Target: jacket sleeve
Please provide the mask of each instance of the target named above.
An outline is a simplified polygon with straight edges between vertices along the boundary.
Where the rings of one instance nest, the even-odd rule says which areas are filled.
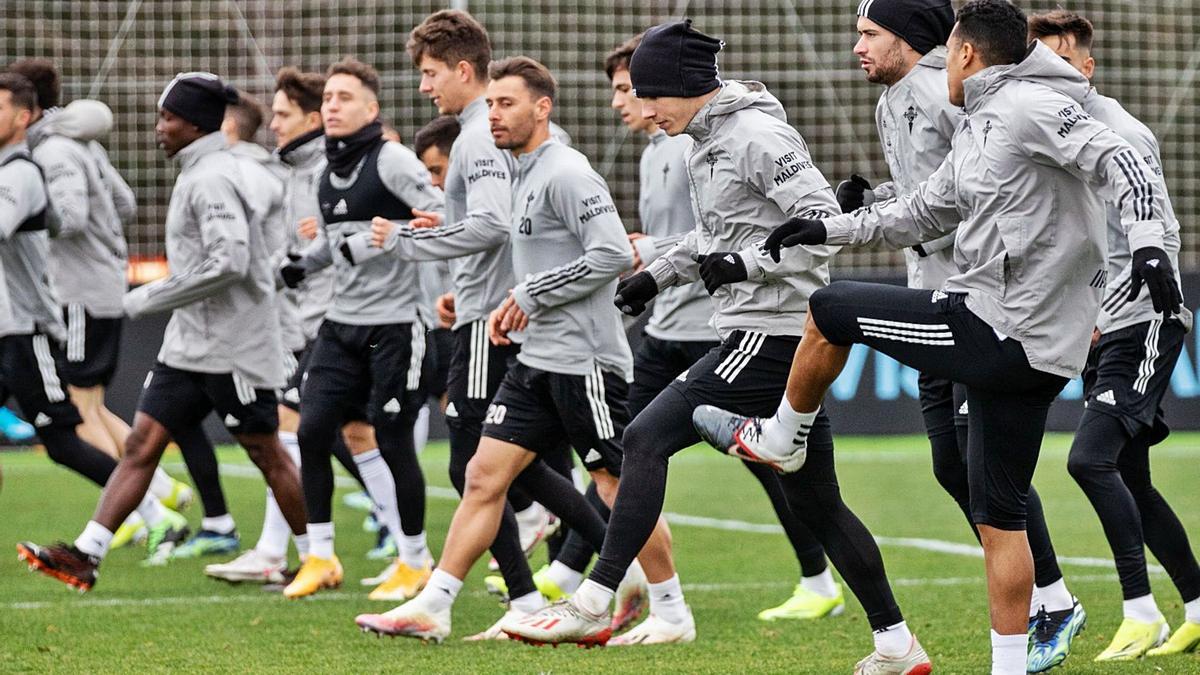
[[[592,172],[582,175],[572,172],[563,172],[551,184],[548,196],[558,217],[579,239],[584,251],[583,255],[568,263],[527,277],[512,290],[517,303],[528,316],[535,317],[543,310],[565,304],[589,295],[632,267],[633,257],[626,233],[606,184],[600,176]]]
[[[897,198],[874,204],[851,213],[824,220],[828,244],[860,246],[877,245],[890,249],[900,249],[939,239],[955,231],[960,223],[961,215],[957,209],[953,164],[953,149],[937,170],[911,193]]]
[[[415,229],[405,225],[393,229],[391,237],[385,246],[401,259],[422,261],[450,259],[489,250],[504,244],[510,236],[511,190],[511,169],[503,151],[493,145],[489,148],[460,144],[454,149],[462,157],[451,157],[457,171],[461,172],[466,182],[466,214],[460,221],[433,228]]]
[[[0,169],[0,239],[9,239],[24,221],[47,206],[45,189],[38,169],[33,163],[26,161],[15,161]]]
[[[674,286],[680,286],[699,281],[699,267],[694,258],[698,251],[698,235],[696,230],[691,230],[682,237],[677,243],[662,254],[646,267],[656,281],[659,290]]]
[[[318,214],[319,227],[316,238],[309,243],[300,253],[301,258],[297,262],[308,274],[330,266],[333,262],[333,251],[325,224]]]
[[[378,170],[382,183],[395,195],[416,210],[429,211],[441,211],[445,208],[441,191],[433,188],[429,172],[412,151],[398,143],[388,142],[379,153]]]
[[[205,257],[198,265],[134,289],[124,296],[124,306],[127,314],[133,318],[150,313],[170,311],[213,295],[245,277],[249,271],[249,226],[244,207],[234,184],[237,176],[213,175],[207,180],[197,181],[187,198],[189,216],[197,222],[201,243]]]
[[[1121,212],[1121,222],[1128,236],[1131,252],[1149,246],[1164,248],[1164,196],[1135,148],[1108,127],[1085,112],[1079,104],[1064,98],[1065,107],[1038,105],[1022,115],[1014,116],[1016,136],[1036,161],[1060,167],[1085,181],[1101,187]]]
[[[60,143],[43,143],[33,153],[35,159],[42,168],[50,204],[58,218],[59,225],[57,237],[71,237],[86,233],[89,225],[90,204],[86,169],[78,155],[63,148]]]

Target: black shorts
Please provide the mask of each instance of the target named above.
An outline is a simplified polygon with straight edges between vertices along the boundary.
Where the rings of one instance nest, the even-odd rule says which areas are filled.
[[[82,388],[109,385],[117,369],[124,318],[96,318],[89,314],[81,303],[73,303],[62,308],[67,333],[66,358],[63,364],[63,375],[68,384]]]
[[[519,345],[495,346],[488,340],[485,320],[479,320],[452,330],[454,341],[447,381],[448,406],[446,412],[447,423],[451,425],[472,425],[476,428],[482,424],[488,412],[488,407],[519,352]]]
[[[455,337],[451,329],[437,328],[426,331],[426,350],[425,357],[422,367],[422,386],[429,397],[439,398],[446,393],[450,366],[453,352],[455,347]]]
[[[662,340],[645,334],[634,359],[634,381],[630,386],[629,401],[628,405],[630,418],[634,418],[664,389],[682,372],[689,368],[710,351],[719,345],[719,341],[672,341]]]
[[[343,421],[367,421],[376,426],[401,421],[414,421],[425,399],[420,380],[421,366],[425,350],[425,328],[419,323],[402,323],[371,326],[355,326],[327,320],[322,325],[312,346],[301,390],[301,415],[311,406],[340,410]]]
[[[203,373],[174,368],[159,362],[147,375],[138,405],[138,411],[147,414],[168,429],[173,435],[197,427],[211,411],[215,411],[230,434],[274,434],[278,428],[277,398],[273,389],[254,388],[235,373]]]
[[[67,394],[60,366],[65,359],[56,341],[41,333],[22,335],[11,335],[0,338],[0,383],[17,401],[25,418],[36,427],[73,428],[83,421]]]
[[[1186,339],[1187,330],[1180,321],[1155,319],[1103,334],[1090,352],[1083,376],[1086,395],[1085,405],[1088,410],[1117,417],[1131,437],[1153,428],[1150,444],[1155,444],[1165,439],[1169,432],[1162,413],[1161,402],[1169,386],[1172,374]]]
[[[971,512],[974,522],[1007,530],[1024,530],[1027,494],[1039,453],[1049,407],[1068,379],[1031,368],[1020,343],[1012,338],[1003,339],[966,307],[966,295],[869,283],[838,281],[812,294],[808,313],[827,340],[836,345],[865,344],[926,375],[962,384],[966,390],[969,436],[967,457]]]
[[[574,448],[588,471],[604,470],[619,477],[623,453],[622,436],[629,421],[626,403],[628,386],[622,376],[596,368],[587,376],[553,373],[516,363],[508,370],[485,416],[481,435],[517,445],[539,454],[561,451],[565,439]]]
[[[715,405],[740,415],[767,417],[774,415],[785,391],[791,364],[800,338],[795,336],[772,336],[757,332],[736,330],[676,378],[669,386],[681,394],[693,408],[705,404]]]

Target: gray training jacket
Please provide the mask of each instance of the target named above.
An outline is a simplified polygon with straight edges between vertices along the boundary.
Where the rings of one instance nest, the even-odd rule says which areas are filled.
[[[1083,111],[1081,104],[1090,86],[1082,76],[1042,43],[1037,42],[1021,63],[986,68],[964,82],[966,117],[955,133],[950,154],[931,178],[910,194],[825,221],[829,243],[852,245],[880,243],[896,249],[939,238],[956,229],[955,260],[959,273],[947,279],[944,290],[968,294],[967,307],[1001,335],[1020,340],[1032,368],[1064,377],[1078,376],[1085,363],[1104,285],[1106,237],[1104,213],[1098,190],[1105,187],[1119,204],[1131,247],[1164,246],[1162,200],[1154,198],[1154,187],[1134,149],[1112,130]]]
[[[491,134],[486,101],[481,97],[469,104],[459,116],[461,131],[451,148],[445,184],[445,208],[443,224],[437,228],[415,229],[406,226],[394,228],[385,248],[402,260],[415,261],[448,260],[454,285],[456,318],[455,328],[486,318],[490,312],[501,304],[514,284],[510,243],[512,186],[511,180],[516,164],[512,154],[497,147]]]
[[[687,172],[687,156],[693,143],[688,135],[670,137],[660,130],[655,132],[642,152],[639,169],[640,182],[639,213],[645,237],[633,241],[643,264],[647,266],[670,249],[696,227]],[[656,298],[645,332],[652,337],[667,341],[715,341],[717,337],[711,325],[714,304],[701,283],[665,288]]]
[[[419,318],[417,309],[422,297],[416,265],[408,264],[397,265],[394,257],[384,255],[376,256],[357,265],[351,265],[339,250],[344,239],[353,235],[370,232],[371,220],[351,220],[329,224],[319,217],[321,234],[306,250],[304,258],[300,263],[308,273],[333,265],[335,277],[333,297],[324,318],[348,325],[368,326],[418,322]],[[398,143],[386,142],[378,153],[377,169],[381,182],[397,198],[416,210],[439,211],[444,207],[442,193],[432,188],[429,173],[412,150]],[[344,179],[332,174],[331,181],[335,188],[350,189],[357,179],[362,165],[360,161],[360,168]]]
[[[737,251],[748,269],[748,281],[723,286],[712,296],[716,306],[714,326],[722,341],[735,329],[774,335],[799,336],[803,334],[809,295],[829,283],[828,258],[836,250],[826,246],[800,247],[776,264],[760,245],[775,227],[793,216],[821,217],[840,212],[832,188],[812,162],[805,141],[787,122],[782,104],[759,82],[729,81],[696,115],[684,131],[695,140],[687,161],[696,228],[648,268],[661,290],[677,284],[695,283],[699,278],[694,255],[725,251]]]
[[[48,210],[48,200],[42,173],[30,157],[27,143],[21,142],[0,149],[0,268],[3,272],[4,282],[0,291],[0,336],[33,334],[38,326],[60,343],[65,341],[66,333],[57,304],[45,280],[49,241],[48,230],[18,231],[25,221]],[[27,158],[8,161],[15,155],[23,155]]]
[[[285,382],[274,276],[266,241],[267,218],[278,209],[279,192],[268,193],[252,183],[245,162],[230,152],[221,133],[216,131],[191,143],[174,156],[181,166],[168,207],[165,228],[169,276],[131,290],[124,297],[125,312],[133,318],[150,313],[172,311],[157,359],[169,367],[204,373],[231,373],[253,388],[280,389]]]
[[[1146,165],[1144,172],[1153,186],[1153,197],[1162,213],[1164,229],[1164,248],[1178,276],[1179,272],[1180,228],[1168,193],[1161,162],[1159,147],[1153,132],[1129,113],[1114,99],[1101,95],[1092,87],[1083,100],[1083,110],[1111,128],[1133,147],[1136,156]],[[1134,302],[1128,302],[1132,256],[1127,236],[1121,222],[1121,210],[1110,200],[1105,206],[1108,238],[1108,256],[1107,283],[1096,326],[1102,333],[1161,318],[1162,314],[1154,311],[1148,290],[1144,288]],[[1189,329],[1193,318],[1190,311],[1183,307],[1180,318]]]
[[[590,375],[597,367],[632,380],[632,358],[620,314],[613,304],[618,275],[632,267],[632,253],[625,230],[604,179],[595,172],[583,154],[555,140],[548,140],[533,151],[519,157],[512,202],[512,262],[518,283],[512,291],[516,302],[529,318],[518,360],[525,365],[545,371],[573,375]]]
[[[112,112],[100,101],[78,100],[65,107],[48,110],[28,132],[34,160],[43,169],[50,201],[60,226],[50,245],[50,280],[56,296],[63,305],[82,305],[89,315],[99,318],[117,318],[123,316],[121,299],[127,289],[128,257],[123,225],[132,222],[137,212],[134,192],[110,163],[106,151],[97,140],[108,133],[112,126]]]
[[[281,223],[286,241],[286,249],[281,257],[277,257],[277,263],[286,262],[287,253],[299,254],[311,244],[310,240],[301,238],[298,232],[298,223],[306,217],[320,218],[318,191],[321,176],[326,166],[324,135],[319,135],[278,158],[284,171],[284,193]],[[334,269],[327,268],[310,272],[295,290],[283,286],[280,308],[285,347],[293,351],[301,349],[314,339],[333,296]]]
[[[951,140],[964,112],[950,103],[945,66],[946,47],[939,46],[922,57],[907,75],[895,84],[885,89],[878,102],[875,115],[879,135],[892,180],[873,189],[876,199],[889,199],[912,192],[939,167],[951,149]],[[904,249],[908,287],[938,289],[951,276],[958,272],[953,259],[954,234],[921,246],[926,255],[919,255],[912,247]]]

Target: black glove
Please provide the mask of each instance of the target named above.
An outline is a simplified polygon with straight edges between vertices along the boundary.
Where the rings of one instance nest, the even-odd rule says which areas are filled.
[[[1128,300],[1132,302],[1137,298],[1144,283],[1148,289],[1154,311],[1172,314],[1180,312],[1182,297],[1173,268],[1165,251],[1157,247],[1144,247],[1132,252],[1131,285]]]
[[[872,189],[870,184],[865,178],[853,173],[850,178],[839,183],[835,191],[837,201],[843,214],[857,210],[865,205],[865,191]]]
[[[298,255],[294,259],[292,254],[288,254],[290,262],[279,269],[279,273],[285,284],[288,288],[296,289],[304,280],[307,273],[305,268],[297,264],[300,258]]]
[[[631,316],[638,316],[644,312],[648,303],[658,294],[658,285],[649,271],[641,271],[619,282],[614,299],[615,306],[622,312]]]
[[[780,249],[792,247],[799,245],[817,245],[826,243],[827,233],[823,221],[803,218],[792,218],[771,232],[763,244],[763,248],[769,252],[772,258],[776,263],[780,262]]]
[[[745,265],[740,256],[735,252],[712,252],[712,253],[694,256],[695,261],[699,263],[699,274],[704,283],[706,289],[711,296],[717,289],[725,284],[741,282],[748,280],[748,273]]]

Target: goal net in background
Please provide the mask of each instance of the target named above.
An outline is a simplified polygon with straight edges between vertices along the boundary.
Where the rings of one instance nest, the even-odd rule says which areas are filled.
[[[0,49],[8,60],[35,56],[53,59],[62,70],[65,101],[87,96],[103,100],[115,111],[115,129],[106,141],[113,160],[139,195],[140,208],[136,223],[127,230],[132,255],[154,258],[163,255],[163,223],[175,169],[154,145],[156,96],[177,71],[210,70],[269,105],[275,71],[286,64],[319,71],[345,54],[373,63],[383,77],[382,108],[406,140],[437,112],[417,90],[417,76],[403,47],[410,29],[426,15],[448,3],[383,0],[5,0],[0,5]],[[852,53],[856,0],[768,0],[599,2],[591,0],[458,0],[489,28],[497,57],[527,54],[548,64],[562,87],[555,117],[608,180],[628,227],[636,229],[637,165],[643,140],[628,136],[608,105],[610,96],[601,61],[608,50],[630,36],[669,17],[691,16],[698,28],[727,42],[719,61],[723,77],[761,80],[785,104],[791,123],[802,132],[817,164],[833,184],[855,171],[877,182],[887,175],[874,129],[873,110],[880,88],[865,82]],[[1086,15],[1096,24],[1097,82],[1103,92],[1117,98],[1158,134],[1174,203],[1184,228],[1183,267],[1194,270],[1200,260],[1195,218],[1200,208],[1200,169],[1196,77],[1200,64],[1200,20],[1191,0],[1088,0],[1065,5]],[[842,272],[896,273],[903,267],[895,253],[853,252],[838,257]],[[1020,2],[1027,11],[1053,8],[1056,2]]]

